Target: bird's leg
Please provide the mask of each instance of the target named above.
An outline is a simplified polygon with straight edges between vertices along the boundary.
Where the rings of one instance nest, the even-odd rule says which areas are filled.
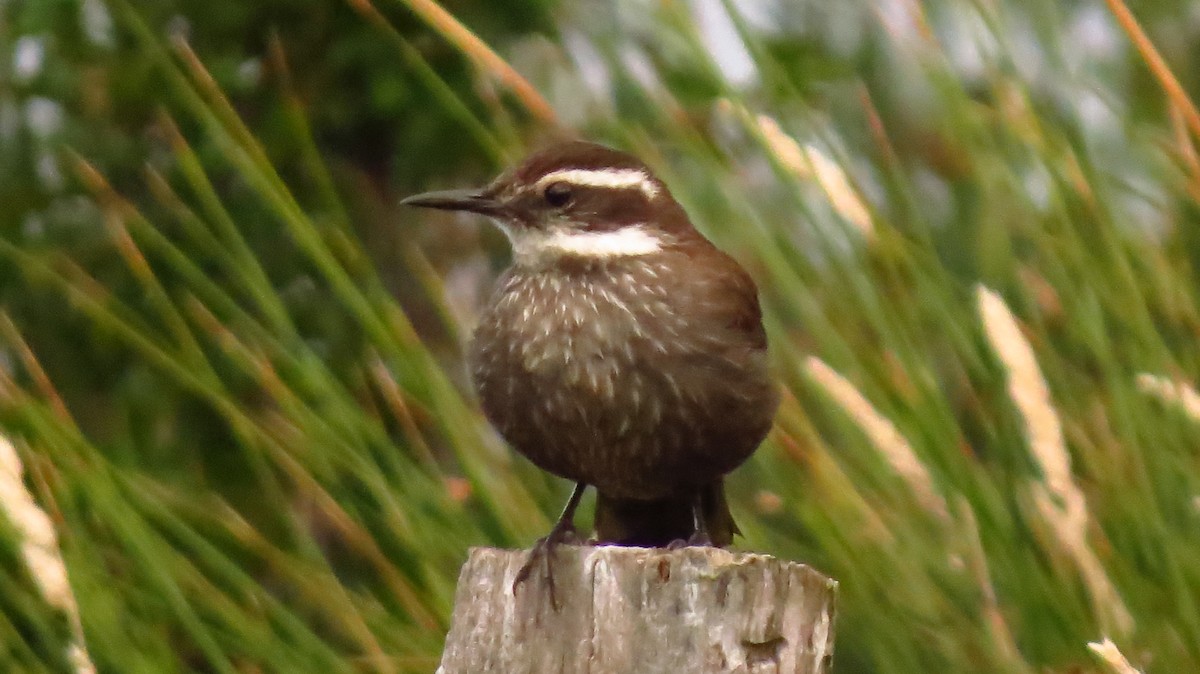
[[[708,521],[705,507],[706,503],[703,491],[698,491],[688,500],[692,521],[692,534],[685,539],[681,538],[673,540],[665,547],[669,550],[678,550],[686,547],[697,546],[714,546],[708,527]]]
[[[552,604],[556,611],[558,608],[553,577],[551,558],[554,547],[575,537],[574,516],[587,485],[582,482],[577,482],[557,521],[548,534],[536,542],[530,552],[528,559],[518,572],[513,582],[512,588],[515,595],[519,585],[528,579],[535,565],[541,560],[545,565],[545,577]]]
[[[687,545],[692,546],[713,546],[713,541],[708,531],[707,520],[704,505],[703,491],[698,491],[692,501],[693,532],[687,541]]]

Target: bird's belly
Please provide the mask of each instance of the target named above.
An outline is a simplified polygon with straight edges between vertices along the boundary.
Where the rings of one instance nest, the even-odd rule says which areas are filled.
[[[707,348],[699,336],[686,334],[686,317],[649,315],[610,302],[579,297],[573,306],[547,306],[530,312],[498,302],[483,318],[470,347],[472,374],[484,411],[506,440],[518,451],[544,469],[567,478],[594,485],[603,493],[626,498],[656,498],[703,485],[738,466],[766,435],[775,407],[775,393],[760,357],[737,363],[718,347]]]

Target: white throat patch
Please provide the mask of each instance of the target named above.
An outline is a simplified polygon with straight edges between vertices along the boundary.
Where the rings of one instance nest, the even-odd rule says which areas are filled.
[[[660,237],[637,225],[629,225],[613,231],[597,232],[558,230],[549,232],[533,230],[513,231],[506,228],[514,247],[514,255],[518,262],[531,262],[568,256],[596,259],[607,259],[651,254],[661,250],[664,242]]]
[[[640,190],[649,200],[653,200],[659,193],[659,186],[644,171],[637,169],[565,169],[551,172],[538,179],[536,185],[539,189],[555,182],[563,182],[574,185],[597,187],[620,188],[635,188]]]

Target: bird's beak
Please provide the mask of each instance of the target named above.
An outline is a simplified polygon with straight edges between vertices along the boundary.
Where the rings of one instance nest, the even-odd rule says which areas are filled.
[[[466,211],[491,216],[497,216],[502,214],[503,210],[502,204],[493,197],[480,190],[464,189],[431,192],[414,195],[400,201],[401,205],[456,211]]]

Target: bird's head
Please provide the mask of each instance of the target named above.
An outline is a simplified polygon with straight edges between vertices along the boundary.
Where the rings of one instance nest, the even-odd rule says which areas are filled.
[[[526,158],[519,166],[505,173],[484,188],[425,193],[406,198],[400,203],[412,206],[479,213],[491,217],[511,240],[517,264],[536,264],[567,256],[609,258],[652,254],[694,233],[687,218],[662,181],[653,175],[645,164],[630,154],[588,142],[574,141],[551,146]]]

